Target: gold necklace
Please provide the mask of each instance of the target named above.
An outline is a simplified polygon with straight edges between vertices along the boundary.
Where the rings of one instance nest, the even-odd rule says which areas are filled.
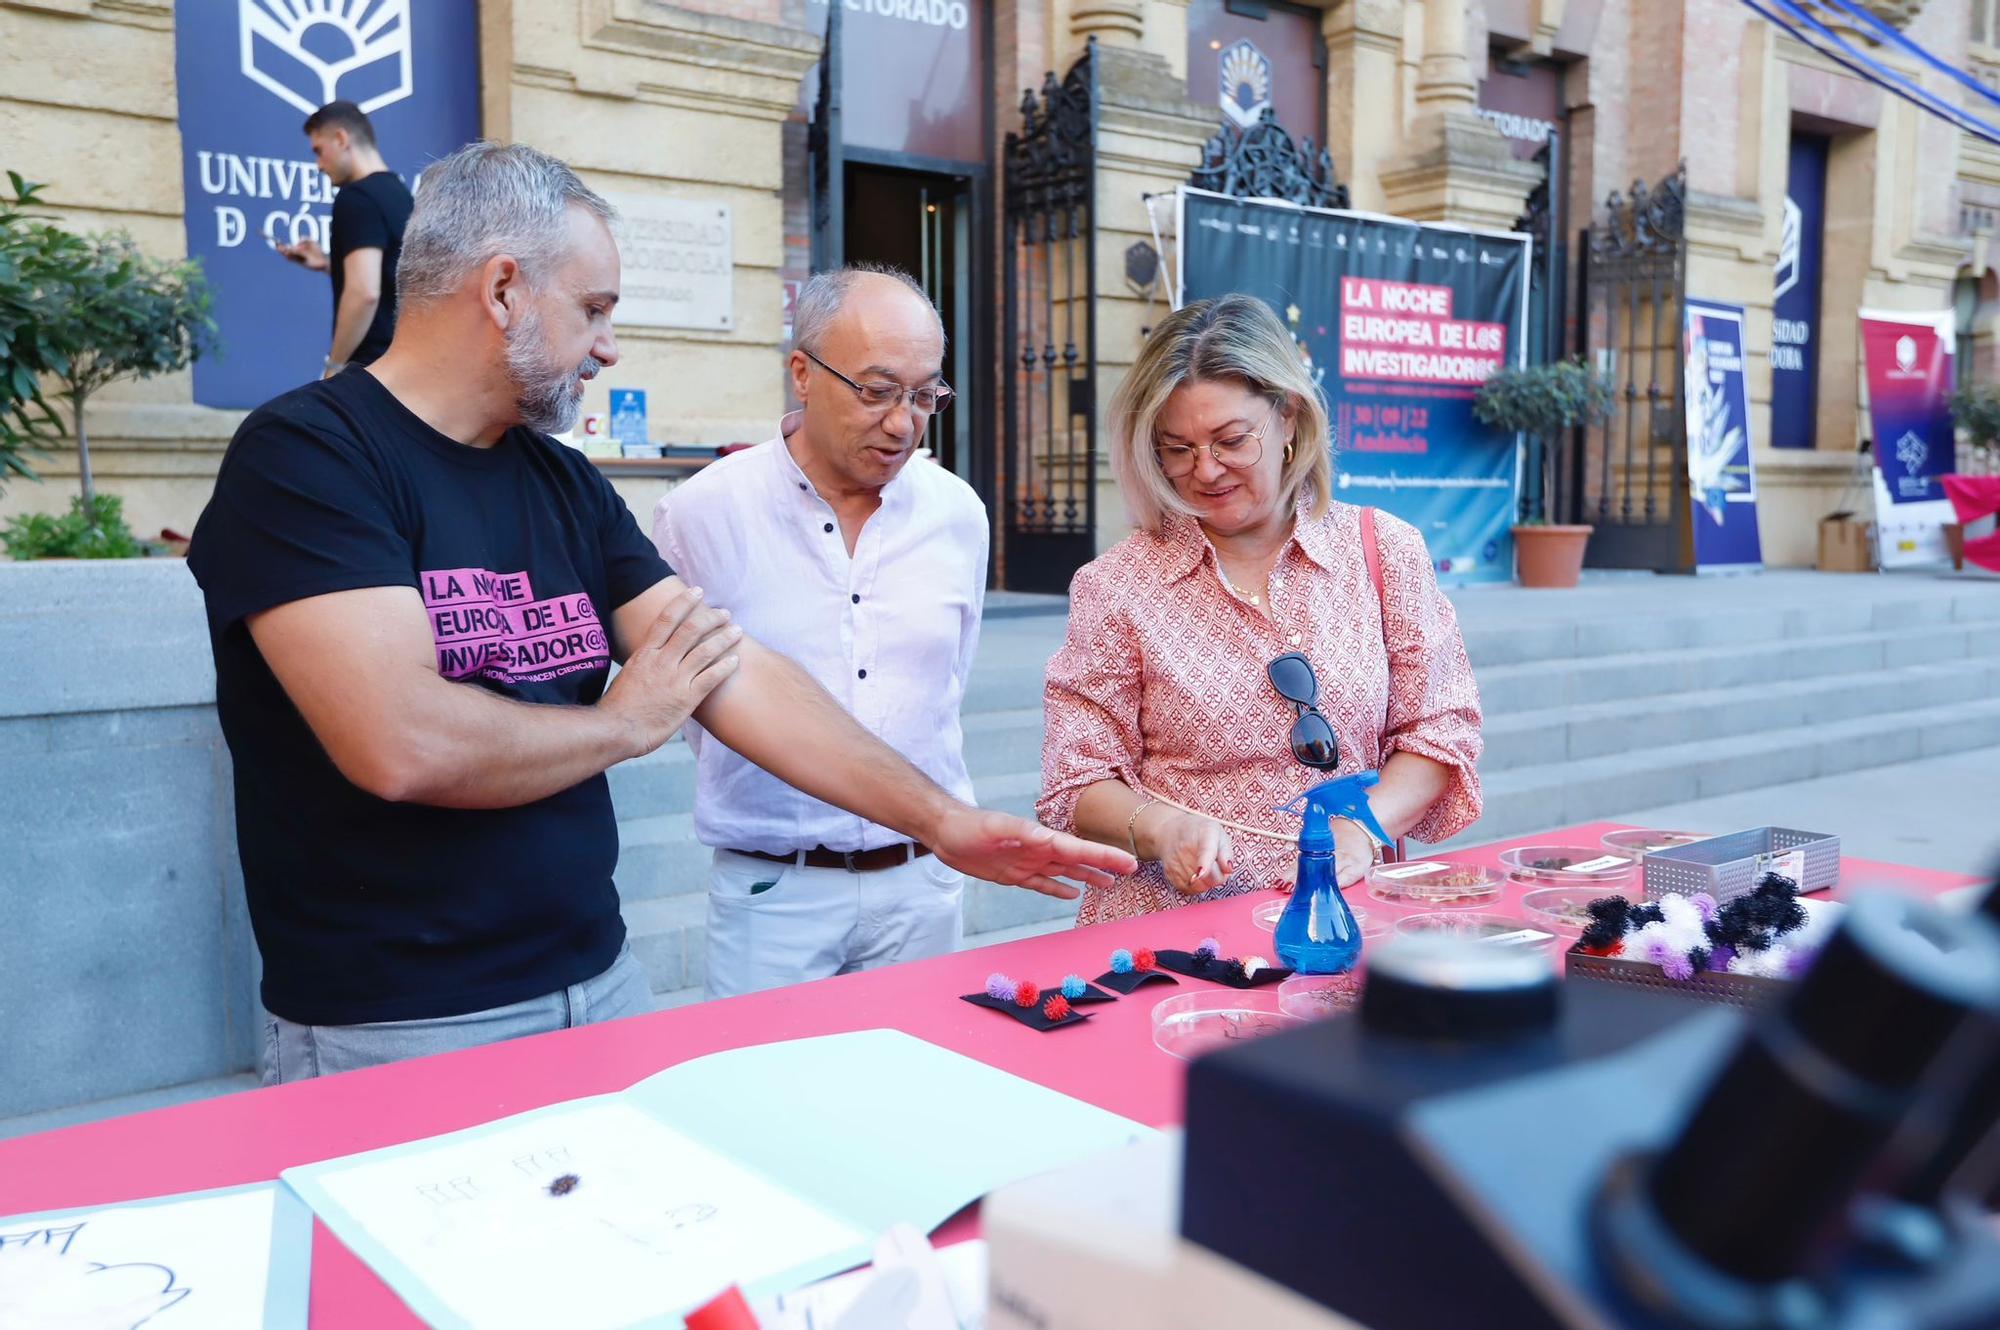
[[[1262,594],[1250,592],[1239,586],[1232,580],[1218,558],[1217,563],[1219,575],[1228,589],[1254,607],[1260,607],[1262,602]]]

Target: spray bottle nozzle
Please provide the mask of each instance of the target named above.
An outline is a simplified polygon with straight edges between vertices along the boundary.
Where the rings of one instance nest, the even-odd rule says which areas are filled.
[[[1299,844],[1301,851],[1331,852],[1334,844],[1330,823],[1332,818],[1345,817],[1361,825],[1385,847],[1394,842],[1377,821],[1367,798],[1367,791],[1379,782],[1379,772],[1363,771],[1314,786],[1280,809],[1303,819]]]

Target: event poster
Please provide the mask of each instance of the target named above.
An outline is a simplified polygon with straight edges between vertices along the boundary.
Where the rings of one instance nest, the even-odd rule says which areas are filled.
[[[1688,298],[1684,303],[1683,345],[1687,448],[1696,571],[1751,570],[1762,566],[1744,365],[1743,307]]]
[[[1452,584],[1509,580],[1513,572],[1512,526],[1518,501],[1519,440],[1482,425],[1471,414],[1477,386],[1502,366],[1520,364],[1525,353],[1529,244],[1527,236],[1420,224],[1372,215],[1241,200],[1185,188],[1180,193],[1180,302],[1241,291],[1260,296],[1278,311],[1326,398],[1337,451],[1336,498],[1379,508],[1414,524],[1427,540],[1441,581]]]
[[[1955,470],[1955,432],[1948,405],[1953,382],[1952,311],[1918,312],[1859,310],[1875,460],[1876,526],[1880,567],[1890,568],[1948,561],[1942,527],[1956,520],[1940,479]]]
[[[293,4],[280,0],[209,0],[173,5],[188,252],[207,272],[221,349],[193,366],[194,400],[211,407],[249,408],[319,375],[331,341],[333,306],[330,278],[287,262],[271,244],[311,239],[328,249],[333,185],[317,168],[302,124],[312,111],[336,98],[354,101],[369,115],[387,165],[414,189],[423,166],[479,136],[477,8],[473,0],[359,0],[344,4]]]

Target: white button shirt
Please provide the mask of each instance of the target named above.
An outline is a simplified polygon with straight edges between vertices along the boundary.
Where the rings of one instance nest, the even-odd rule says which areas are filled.
[[[964,760],[960,710],[979,635],[989,555],[989,516],[967,483],[927,458],[913,458],[882,492],[880,508],[866,521],[850,558],[835,511],[817,493],[783,441],[787,417],[777,438],[717,460],[668,493],[655,507],[652,535],[660,553],[684,580],[703,589],[708,603],[726,608],[749,636],[802,666],[862,724],[951,794],[969,803],[974,796]],[[838,852],[870,849],[907,840],[906,836],[807,796],[743,758],[690,721],[683,731],[699,763],[694,830],[707,847],[781,853],[823,845]]]

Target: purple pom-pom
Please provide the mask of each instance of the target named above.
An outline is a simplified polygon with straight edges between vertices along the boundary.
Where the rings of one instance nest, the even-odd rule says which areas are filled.
[[[1110,960],[1110,968],[1113,973],[1122,974],[1130,973],[1134,966],[1133,953],[1128,949],[1120,948],[1111,953]]]
[[[1714,972],[1726,973],[1737,954],[1736,950],[1732,947],[1724,945],[1715,947],[1709,957],[1707,967],[1709,971]]]
[[[1202,939],[1195,951],[1196,956],[1205,960],[1213,960],[1220,955],[1219,941],[1212,937]]]
[[[1707,892],[1699,892],[1690,897],[1690,902],[1696,909],[1699,919],[1704,925],[1717,917],[1720,907],[1715,898]]]
[[[1087,992],[1087,982],[1079,975],[1072,974],[1065,977],[1061,986],[1061,992],[1065,998],[1072,1001],[1083,996]]]
[[[1668,948],[1658,962],[1664,976],[1677,981],[1685,981],[1693,977],[1694,969],[1687,955]]]
[[[986,985],[986,995],[997,1000],[1010,1002],[1015,1000],[1018,989],[1014,981],[1004,974],[996,972],[989,975]]]

